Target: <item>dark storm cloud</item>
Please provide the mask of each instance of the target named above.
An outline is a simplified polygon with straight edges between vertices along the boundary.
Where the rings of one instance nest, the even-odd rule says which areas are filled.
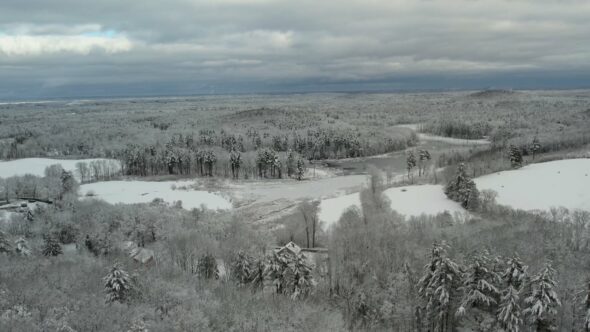
[[[208,0],[137,1],[9,0],[0,3],[0,98],[27,94],[36,95],[91,93],[94,87],[102,93],[119,93],[155,90],[185,93],[261,90],[283,86],[287,89],[320,89],[332,87],[424,88],[445,88],[445,84],[432,82],[448,82],[447,88],[466,87],[473,83],[537,87],[544,87],[553,79],[561,85],[576,86],[590,75],[590,3],[586,1],[458,1],[394,0],[336,1]],[[563,80],[572,73],[571,81]]]

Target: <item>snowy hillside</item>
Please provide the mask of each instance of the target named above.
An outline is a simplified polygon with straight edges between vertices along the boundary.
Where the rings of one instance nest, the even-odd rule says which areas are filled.
[[[479,190],[490,189],[498,192],[497,203],[517,208],[529,210],[538,209],[546,209],[561,206],[571,209],[581,209],[590,210],[590,159],[570,159],[529,165],[520,169],[501,172],[474,179]]]

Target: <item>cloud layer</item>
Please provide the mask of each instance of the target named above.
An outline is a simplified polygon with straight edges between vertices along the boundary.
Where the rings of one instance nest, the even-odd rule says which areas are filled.
[[[295,90],[364,89],[466,88],[476,84],[544,87],[553,82],[559,87],[579,86],[590,76],[590,1],[557,1],[541,0],[504,1],[500,0],[461,1],[395,0],[299,0],[212,0],[128,1],[102,0],[89,3],[70,0],[40,0],[18,1],[7,0],[0,5],[0,97],[31,95],[79,94],[150,93],[194,93],[278,90]]]

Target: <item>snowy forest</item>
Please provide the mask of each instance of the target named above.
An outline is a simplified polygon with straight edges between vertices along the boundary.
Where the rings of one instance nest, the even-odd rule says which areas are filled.
[[[0,331],[441,331],[590,331],[590,213],[588,185],[590,168],[590,93],[586,91],[500,91],[435,93],[270,95],[127,99],[0,104]]]

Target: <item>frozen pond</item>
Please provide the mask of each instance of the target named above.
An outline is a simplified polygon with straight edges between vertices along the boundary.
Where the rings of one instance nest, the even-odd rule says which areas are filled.
[[[204,190],[180,189],[173,189],[173,186],[179,187],[184,186],[189,187],[195,182],[191,181],[165,181],[161,182],[143,181],[108,181],[81,185],[79,193],[83,196],[90,191],[94,193],[94,198],[101,199],[111,204],[124,203],[122,204],[148,203],[157,198],[161,198],[168,203],[172,203],[176,201],[182,201],[183,208],[188,209],[199,208],[202,206],[215,210],[219,209],[223,210],[232,208],[231,202],[219,194],[209,192]]]

